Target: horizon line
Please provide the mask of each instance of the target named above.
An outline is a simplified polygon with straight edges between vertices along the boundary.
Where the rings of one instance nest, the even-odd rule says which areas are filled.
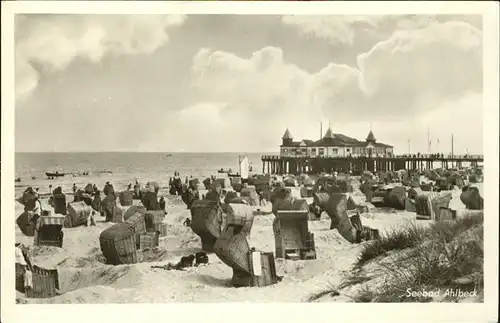
[[[248,154],[267,153],[279,153],[279,151],[272,152],[266,151],[217,151],[213,152],[201,151],[185,151],[181,152],[167,151],[133,151],[120,150],[116,151],[14,151],[14,153],[155,153],[178,154],[211,154],[215,153],[219,154],[230,153]]]

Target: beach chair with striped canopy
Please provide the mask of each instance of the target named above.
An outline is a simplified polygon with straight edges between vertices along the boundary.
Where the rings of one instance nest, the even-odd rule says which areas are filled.
[[[65,221],[65,216],[41,216],[38,220],[35,231],[34,238],[34,245],[39,246],[44,245],[49,246],[53,246],[62,248],[63,240],[63,233],[62,229]]]

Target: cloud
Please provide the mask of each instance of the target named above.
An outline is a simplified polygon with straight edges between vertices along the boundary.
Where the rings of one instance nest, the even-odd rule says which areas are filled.
[[[333,43],[353,44],[355,33],[354,27],[361,27],[364,29],[374,29],[381,20],[386,19],[384,16],[369,15],[365,16],[351,15],[330,15],[326,16],[308,15],[287,15],[282,18],[282,22],[287,25],[297,28],[302,35],[311,35],[317,37],[326,39]]]
[[[428,24],[425,28],[397,31],[388,39],[377,44],[368,52],[358,56],[358,61],[363,89],[372,105],[378,112],[393,115],[412,115],[407,112],[411,110],[415,114],[429,110],[447,100],[462,96],[465,92],[472,91],[477,92],[482,90],[482,34],[479,30],[464,22],[451,22],[439,23]]]
[[[181,25],[184,21],[186,16],[151,15],[45,15],[23,15],[17,16],[15,25],[16,95],[18,99],[30,94],[36,87],[41,76],[35,66],[47,71],[60,71],[64,69],[76,58],[82,58],[94,62],[99,62],[105,57],[111,55],[126,55],[149,54],[169,41],[167,31],[169,27]]]
[[[332,119],[333,125],[355,121],[360,122],[408,122],[409,118],[427,116],[431,111],[442,109],[448,102],[459,101],[464,96],[479,94],[482,89],[482,35],[480,30],[465,22],[449,21],[441,23],[432,20],[403,30],[396,31],[388,38],[375,44],[370,50],[358,56],[358,67],[331,63],[316,73],[311,73],[285,61],[282,49],[273,47],[267,47],[253,53],[247,58],[226,52],[203,49],[193,59],[193,85],[200,102],[207,101],[223,102],[227,104],[219,115],[219,123],[244,120],[238,124],[241,131],[251,131],[253,139],[262,143],[266,148],[274,145],[286,126],[301,130],[301,137],[317,138],[319,119]]]

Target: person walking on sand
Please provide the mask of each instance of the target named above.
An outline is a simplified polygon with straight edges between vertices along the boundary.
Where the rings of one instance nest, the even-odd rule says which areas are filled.
[[[73,194],[75,194],[77,190],[77,188],[76,183],[74,183],[72,188]]]

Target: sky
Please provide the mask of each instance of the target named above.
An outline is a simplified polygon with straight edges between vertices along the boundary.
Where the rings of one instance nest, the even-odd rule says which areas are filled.
[[[429,151],[428,138],[431,152],[450,152],[453,133],[455,153],[482,153],[482,69],[482,21],[479,15],[403,15],[373,16],[331,15],[327,16],[225,15],[85,15],[22,14],[15,18],[15,90],[16,94],[15,135],[16,151],[149,151],[172,152],[277,152],[284,131],[288,127],[295,140],[320,138],[320,122],[324,133],[330,124],[333,132],[364,140],[371,128],[378,141],[393,145],[396,153]]]

